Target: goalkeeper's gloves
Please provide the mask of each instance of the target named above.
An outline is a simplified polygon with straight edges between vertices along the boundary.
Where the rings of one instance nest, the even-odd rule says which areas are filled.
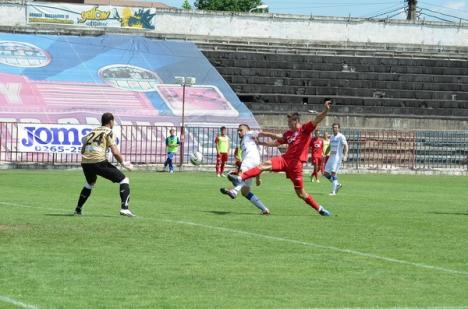
[[[134,167],[130,162],[123,162],[122,161],[121,166],[124,168],[129,171],[131,171],[135,168]]]

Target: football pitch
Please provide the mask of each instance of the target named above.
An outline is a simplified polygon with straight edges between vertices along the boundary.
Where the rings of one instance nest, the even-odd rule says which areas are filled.
[[[343,190],[336,196],[329,196],[330,184],[324,179],[319,184],[306,181],[306,189],[334,215],[323,218],[294,195],[291,183],[281,174],[263,174],[263,185],[253,190],[272,212],[272,216],[261,216],[256,208],[240,196],[234,201],[220,194],[218,188],[229,185],[227,179],[214,177],[214,173],[175,173],[129,172],[131,191],[130,207],[138,217],[132,218],[119,216],[118,186],[100,178],[80,217],[71,216],[84,181],[81,171],[6,170],[0,172],[1,195],[0,206],[0,308],[296,308],[468,308],[468,182],[466,177],[386,175],[342,175]]]

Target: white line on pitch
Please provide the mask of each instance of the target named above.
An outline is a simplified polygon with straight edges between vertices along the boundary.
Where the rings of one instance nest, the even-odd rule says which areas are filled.
[[[12,304],[19,307],[29,309],[39,309],[36,306],[23,303],[12,298],[0,295],[0,302],[2,302]]]
[[[168,220],[162,220],[164,221],[171,222],[179,224],[190,225],[210,229],[240,234],[249,236],[259,238],[285,242],[297,244],[312,247],[320,248],[338,252],[351,254],[385,261],[395,263],[409,265],[421,268],[429,269],[443,272],[456,274],[468,276],[468,272],[449,269],[425,264],[406,261],[377,255],[348,249],[344,249],[336,247],[322,245],[310,242],[306,242],[297,240],[279,237],[260,234],[239,230],[196,223],[184,221]]]
[[[226,231],[258,238],[262,238],[272,240],[286,242],[324,249],[338,252],[351,254],[385,261],[395,263],[408,265],[416,267],[439,271],[449,273],[468,276],[468,272],[449,269],[425,264],[406,261],[377,255],[354,250],[322,245],[314,243],[279,237],[260,234],[239,230],[196,223],[190,222],[165,219],[154,219],[154,220],[201,227],[221,231]],[[32,206],[14,203],[4,202],[0,202],[0,204],[28,208],[34,208],[59,211],[66,211],[62,209],[49,208],[38,206]],[[145,218],[137,216],[136,218],[143,219],[153,219],[151,218]]]

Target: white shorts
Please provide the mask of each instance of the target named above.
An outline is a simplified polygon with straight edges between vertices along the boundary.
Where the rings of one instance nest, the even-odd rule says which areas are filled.
[[[329,173],[329,174],[333,173],[337,174],[341,166],[341,158],[334,157],[330,157],[327,162],[325,168],[325,172]]]
[[[250,160],[247,158],[242,161],[242,163],[240,169],[243,172],[247,171],[249,169],[260,165],[260,160]],[[244,182],[246,187],[252,187],[253,181],[255,177],[251,177],[253,178],[250,178]]]

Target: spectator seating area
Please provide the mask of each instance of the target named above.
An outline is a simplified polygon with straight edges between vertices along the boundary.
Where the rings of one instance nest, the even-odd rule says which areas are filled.
[[[420,169],[443,168],[460,168],[460,164],[466,157],[467,140],[468,136],[467,132],[459,131],[409,131],[387,130],[357,129],[344,129],[343,132],[347,138],[350,145],[349,158],[345,165],[351,168],[397,168]]]
[[[214,43],[198,43],[199,48],[252,111],[258,113],[273,113],[293,111],[321,110],[323,97],[331,97],[335,99],[336,105],[334,111],[338,113],[351,114],[454,117],[468,117],[468,54],[466,50],[454,48],[438,51],[436,47],[426,50],[408,47],[403,49],[388,50],[388,47],[356,48],[322,47],[318,48],[304,47],[253,46],[249,45]]]

